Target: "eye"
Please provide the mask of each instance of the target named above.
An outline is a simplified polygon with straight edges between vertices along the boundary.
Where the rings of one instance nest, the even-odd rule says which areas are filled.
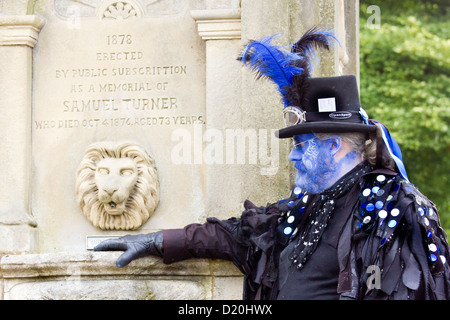
[[[107,175],[109,174],[109,170],[106,168],[98,168],[97,171],[100,175]]]
[[[297,149],[301,149],[306,143],[307,141],[300,142],[295,140],[293,140],[292,143],[293,143],[293,147]]]
[[[124,176],[130,176],[134,174],[134,170],[130,169],[122,169],[121,171],[121,175]]]

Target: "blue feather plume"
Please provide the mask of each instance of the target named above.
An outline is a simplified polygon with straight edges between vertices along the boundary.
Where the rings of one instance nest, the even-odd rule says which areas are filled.
[[[312,68],[311,59],[315,57],[315,50],[321,48],[329,50],[334,40],[339,43],[338,39],[330,32],[319,28],[313,27],[306,32],[298,41],[291,46],[289,50],[271,43],[278,34],[262,38],[256,41],[251,41],[246,47],[239,58],[240,61],[251,70],[256,72],[257,78],[267,78],[276,84],[281,95],[285,106],[291,105],[300,107],[304,104],[305,94],[308,88],[308,84],[306,80],[310,77]]]
[[[301,74],[304,70],[300,65],[299,60],[304,59],[299,55],[283,48],[283,47],[272,44],[273,39],[278,36],[278,34],[266,37],[250,42],[243,51],[239,59],[243,62],[243,64],[256,73],[257,78],[268,78],[278,86],[278,90],[283,97],[283,101],[286,106],[291,104],[291,102],[285,98],[286,89],[292,86],[294,77]]]

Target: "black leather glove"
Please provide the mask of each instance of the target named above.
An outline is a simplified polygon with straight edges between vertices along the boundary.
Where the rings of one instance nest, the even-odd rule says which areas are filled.
[[[94,251],[126,251],[117,259],[116,263],[117,267],[121,268],[129,264],[133,260],[142,257],[152,255],[163,257],[163,231],[157,231],[159,232],[139,235],[129,235],[115,239],[111,239],[103,241],[94,248]]]

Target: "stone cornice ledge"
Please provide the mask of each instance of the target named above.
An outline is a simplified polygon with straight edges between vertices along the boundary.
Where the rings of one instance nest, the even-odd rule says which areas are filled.
[[[212,9],[210,10],[190,10],[191,15],[196,22],[199,35],[201,36],[203,40],[220,40],[241,39],[241,9]]]
[[[39,17],[35,15],[0,15],[0,45],[3,46],[24,45],[33,48],[37,42],[39,33],[41,29],[44,25],[44,20]]]
[[[60,252],[58,253],[30,254],[18,255],[5,255],[0,258],[0,278],[6,279],[13,279],[57,277],[66,277],[75,274],[85,277],[102,277],[107,276],[117,278],[144,277],[171,276],[237,276],[241,275],[237,268],[230,262],[219,260],[215,261],[203,259],[192,259],[167,265],[162,262],[162,259],[155,257],[149,257],[138,259],[133,261],[127,266],[123,268],[116,267],[115,261],[123,252]]]

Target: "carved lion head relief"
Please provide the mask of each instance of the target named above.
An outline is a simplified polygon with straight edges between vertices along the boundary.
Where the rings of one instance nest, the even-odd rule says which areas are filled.
[[[76,193],[78,203],[87,219],[95,226],[104,230],[135,230],[147,221],[156,208],[159,202],[159,183],[154,159],[140,146],[131,142],[100,142],[92,144],[88,147],[77,171],[76,180]]]

